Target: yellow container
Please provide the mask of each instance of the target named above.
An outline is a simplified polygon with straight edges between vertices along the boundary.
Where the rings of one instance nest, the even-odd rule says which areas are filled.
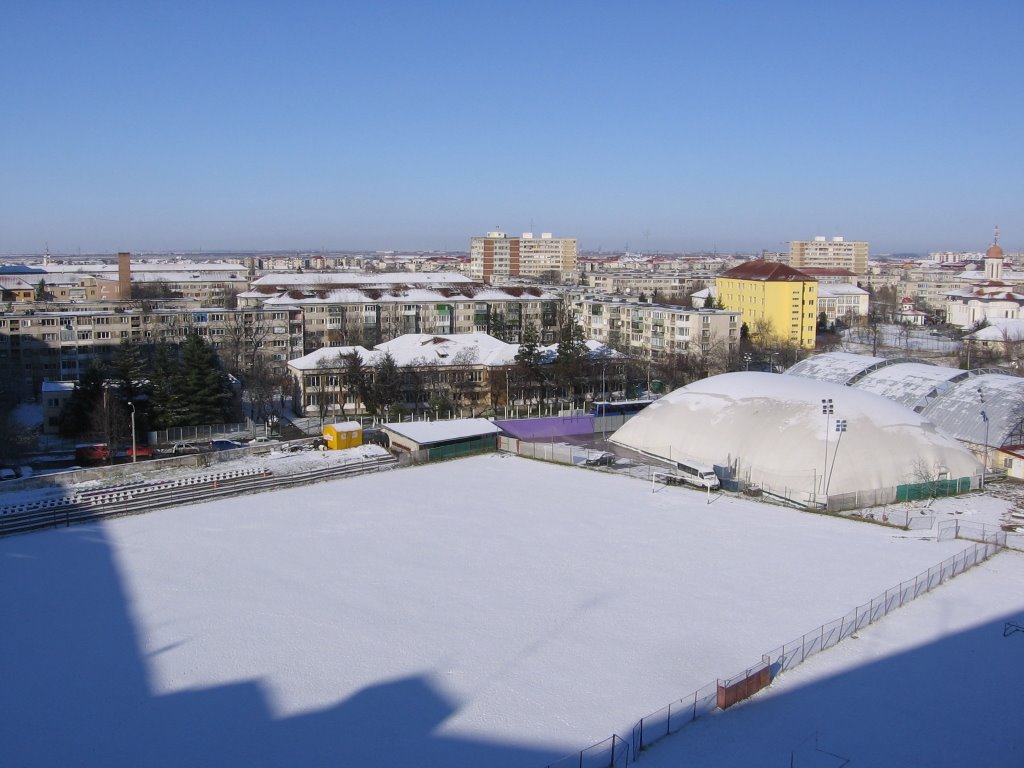
[[[327,425],[323,426],[323,437],[327,448],[331,450],[337,450],[359,446],[362,442],[362,425],[358,422],[351,421]]]

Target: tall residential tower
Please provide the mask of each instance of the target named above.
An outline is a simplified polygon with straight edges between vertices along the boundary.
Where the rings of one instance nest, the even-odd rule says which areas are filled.
[[[506,278],[523,276],[535,278],[543,278],[552,282],[560,282],[577,270],[577,242],[575,238],[553,238],[551,233],[542,233],[538,239],[531,233],[525,233],[520,237],[511,237],[503,232],[491,231],[485,237],[472,237],[470,251],[470,274],[473,279],[487,283],[501,282]]]
[[[789,266],[798,269],[805,267],[824,268],[840,268],[849,270],[858,275],[866,275],[869,255],[869,244],[865,241],[847,241],[842,237],[834,237],[829,240],[821,235],[809,241],[791,241]]]

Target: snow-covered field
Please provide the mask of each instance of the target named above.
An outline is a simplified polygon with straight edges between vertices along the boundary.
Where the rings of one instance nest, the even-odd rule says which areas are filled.
[[[638,717],[759,660],[761,655],[967,547],[864,523],[805,514],[728,496],[707,504],[706,495],[597,472],[489,455],[0,540],[0,680],[0,765],[472,765],[537,767],[631,726]],[[786,676],[750,703],[697,724],[649,752],[649,761],[707,728],[743,721],[772,695],[789,702],[801,697],[799,681],[859,675],[889,653],[895,675],[913,647],[942,648],[1002,615],[1024,615],[1022,555],[1006,552]],[[793,733],[855,731],[857,720],[827,717],[813,707],[792,720]],[[874,687],[875,675],[856,691],[857,706],[888,707],[887,692]],[[866,635],[904,627],[861,658],[844,646],[867,647]],[[990,699],[999,707],[1002,695],[971,703],[970,727],[982,728]],[[988,662],[969,651],[956,669],[960,679]],[[857,765],[890,764],[872,748],[859,750]],[[1000,694],[1023,689],[1019,664]],[[998,732],[991,742],[1022,745],[1017,732]],[[999,640],[1024,654],[1024,637]],[[776,744],[771,763],[785,765],[789,759]]]

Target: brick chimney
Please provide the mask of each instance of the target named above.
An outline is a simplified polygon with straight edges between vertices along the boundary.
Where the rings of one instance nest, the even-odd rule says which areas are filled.
[[[118,252],[118,298],[121,300],[127,300],[131,298],[131,265],[129,252]]]

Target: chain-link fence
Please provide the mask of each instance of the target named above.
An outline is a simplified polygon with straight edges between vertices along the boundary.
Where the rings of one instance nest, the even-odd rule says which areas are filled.
[[[633,727],[628,740],[616,734],[594,745],[553,763],[549,767],[588,766],[592,768],[615,768],[626,764],[630,757],[636,762],[644,749],[677,732],[696,719],[739,702],[760,690],[778,675],[793,668],[812,656],[834,646],[904,605],[994,555],[1006,545],[1006,533],[978,524],[966,524],[956,520],[939,523],[940,531],[951,538],[957,537],[975,539],[975,544],[908,580],[887,590],[842,616],[824,624],[790,642],[763,655],[760,662],[729,678],[716,680],[640,719]]]

